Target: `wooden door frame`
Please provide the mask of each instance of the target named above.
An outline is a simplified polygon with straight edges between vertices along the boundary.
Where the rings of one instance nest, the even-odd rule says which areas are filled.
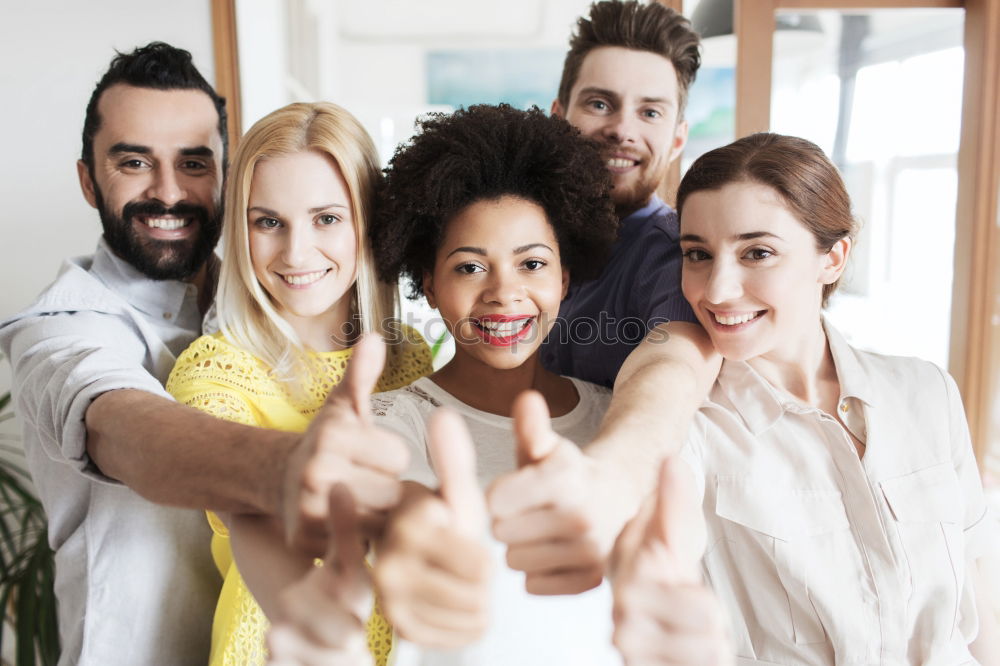
[[[215,66],[215,87],[218,94],[225,98],[228,121],[228,134],[230,155],[234,151],[242,133],[240,75],[237,42],[237,33],[235,0],[211,0],[211,17]]]

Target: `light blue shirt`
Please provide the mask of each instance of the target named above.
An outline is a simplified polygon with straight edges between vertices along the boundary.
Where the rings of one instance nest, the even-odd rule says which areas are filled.
[[[0,348],[13,365],[14,409],[23,425],[23,445],[32,477],[49,519],[49,542],[55,552],[62,664],[122,665],[207,663],[212,616],[221,581],[210,559],[210,531],[202,512],[158,506],[102,475],[87,455],[84,417],[89,404],[102,393],[118,389],[138,389],[169,398],[162,386],[178,356],[202,331],[196,287],[180,281],[153,281],[113,254],[102,238],[94,255],[66,261],[57,278],[30,307],[0,324]],[[136,432],[135,445],[142,446],[143,433]]]

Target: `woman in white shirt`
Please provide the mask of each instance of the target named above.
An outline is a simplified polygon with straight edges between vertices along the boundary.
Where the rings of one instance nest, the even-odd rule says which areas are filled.
[[[817,146],[798,138],[759,133],[701,156],[686,174],[678,193],[683,256],[683,292],[725,361],[709,397],[697,417],[681,457],[694,472],[694,490],[704,511],[706,537],[701,572],[727,614],[738,664],[998,664],[995,593],[983,583],[987,557],[998,554],[997,522],[987,510],[958,389],[949,375],[927,361],[869,353],[853,348],[821,314],[845,267],[857,230],[846,189],[836,169]],[[640,598],[655,588],[631,566],[616,581],[619,644],[629,663],[678,663],[662,653],[649,662],[649,647],[681,631],[668,621],[679,610],[668,602],[636,612]]]

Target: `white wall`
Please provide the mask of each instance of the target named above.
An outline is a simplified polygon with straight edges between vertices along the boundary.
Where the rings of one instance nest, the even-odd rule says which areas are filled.
[[[79,189],[74,163],[79,155],[85,106],[97,80],[105,70],[116,49],[125,51],[154,40],[162,40],[191,51],[200,70],[210,82],[214,80],[209,0],[101,0],[95,3],[72,0],[33,0],[29,2],[5,2],[0,27],[0,60],[3,64],[4,105],[0,105],[0,124],[4,129],[4,159],[0,160],[0,315],[4,318],[29,304],[37,293],[54,278],[63,257],[91,253],[101,232],[97,213],[85,203]]]

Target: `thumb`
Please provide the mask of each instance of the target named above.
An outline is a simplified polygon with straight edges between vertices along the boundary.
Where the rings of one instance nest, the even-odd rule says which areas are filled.
[[[695,584],[700,582],[700,561],[704,545],[704,525],[700,506],[697,501],[693,475],[688,466],[676,457],[667,457],[661,465],[657,487],[655,491],[655,504],[653,513],[646,528],[643,545],[650,546],[657,544],[665,548],[672,562],[672,576],[679,584]]]
[[[375,333],[369,333],[362,336],[355,345],[343,379],[331,392],[329,399],[344,403],[365,422],[370,421],[370,398],[382,373],[386,357],[386,348],[381,336]]]
[[[515,435],[518,467],[541,461],[553,452],[560,440],[559,436],[552,430],[548,407],[542,395],[535,390],[523,391],[515,400],[512,409]]]
[[[428,425],[429,450],[432,464],[440,484],[439,494],[455,515],[457,527],[465,533],[477,536],[484,530],[487,521],[484,497],[477,478],[475,450],[467,427],[459,415],[445,408],[439,408],[432,413]]]
[[[361,534],[355,500],[345,484],[337,483],[329,490],[327,525],[329,533],[327,551],[324,558],[324,567],[329,567],[332,574],[342,581],[361,581],[367,576],[364,563],[365,551],[363,538]]]

